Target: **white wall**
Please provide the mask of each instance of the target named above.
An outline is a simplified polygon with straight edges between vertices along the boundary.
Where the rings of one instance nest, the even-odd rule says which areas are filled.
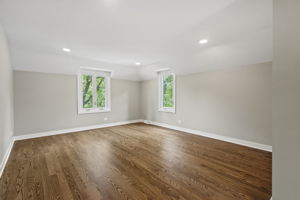
[[[273,77],[273,125],[273,200],[300,200],[300,22],[300,0],[274,0],[274,54]]]
[[[7,43],[3,29],[0,24],[0,175],[3,164],[4,156],[8,149],[10,143],[11,143],[13,135],[13,103],[12,80],[12,70],[10,64],[10,58]]]
[[[112,111],[107,113],[96,113],[82,114],[78,115],[77,110],[77,76],[73,75],[68,75],[44,73],[18,71],[14,71],[14,87],[15,125],[15,135],[19,135],[42,132],[87,126],[115,122],[140,119],[139,106],[139,95],[140,87],[139,82],[135,81],[119,80],[112,79],[111,88]],[[107,117],[108,121],[104,121],[105,117]]]
[[[142,115],[143,119],[169,124],[206,132],[250,141],[268,145],[271,145],[271,76],[272,62],[249,66],[239,67],[223,70],[212,71],[183,76],[176,76],[176,113],[164,113],[158,111],[158,80],[153,80],[142,82],[141,91],[141,95]],[[182,120],[182,124],[178,124],[178,120]]]

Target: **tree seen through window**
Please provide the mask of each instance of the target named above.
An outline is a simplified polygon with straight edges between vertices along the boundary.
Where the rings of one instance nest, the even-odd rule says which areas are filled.
[[[92,76],[90,75],[82,75],[82,85],[83,101],[83,108],[92,108],[93,106],[93,94],[92,89],[93,91],[92,84]]]
[[[97,91],[96,89],[97,99],[97,107],[100,108],[104,108],[105,106],[105,78],[103,77],[97,77],[96,79]]]
[[[171,75],[167,75],[169,76],[164,76],[163,79],[163,107],[170,108],[174,107],[173,106],[173,76]]]

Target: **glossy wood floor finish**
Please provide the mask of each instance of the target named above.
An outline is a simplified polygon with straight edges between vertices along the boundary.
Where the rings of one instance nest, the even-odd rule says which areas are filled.
[[[16,142],[3,175],[0,181],[1,191],[1,200],[14,200],[61,199],[70,200],[75,199],[90,200],[151,200],[245,200],[269,200],[271,196],[271,153],[266,152],[224,142],[140,123],[68,134],[33,139]]]

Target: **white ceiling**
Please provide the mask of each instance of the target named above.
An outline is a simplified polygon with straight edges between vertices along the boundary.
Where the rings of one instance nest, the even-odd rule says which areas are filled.
[[[155,69],[168,67],[178,74],[185,74],[236,66],[243,66],[272,60],[272,0],[83,0],[0,0],[0,19],[7,33],[11,49],[13,69],[59,73],[76,73],[80,66],[86,66],[113,69],[116,78],[139,80],[155,78]],[[206,37],[210,43],[199,46],[198,41]],[[64,47],[70,48],[73,52],[67,53],[60,50]],[[143,66],[135,66],[135,62],[141,62]]]

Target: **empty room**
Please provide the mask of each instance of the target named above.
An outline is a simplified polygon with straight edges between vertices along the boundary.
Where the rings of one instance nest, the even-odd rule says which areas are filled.
[[[0,0],[0,200],[219,200],[300,200],[300,22],[300,1],[296,0],[70,0]]]

